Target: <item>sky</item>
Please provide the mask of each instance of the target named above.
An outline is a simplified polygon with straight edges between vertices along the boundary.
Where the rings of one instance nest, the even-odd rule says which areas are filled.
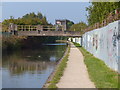
[[[21,17],[26,14],[32,12],[36,12],[34,13],[40,12],[47,17],[48,22],[53,24],[55,23],[55,19],[67,19],[73,21],[75,23],[79,23],[77,22],[83,21],[87,23],[87,15],[86,17],[87,13],[86,8],[87,7],[91,4],[88,2],[3,2],[2,5],[2,22],[5,19],[9,19],[11,15],[12,16],[15,18]]]

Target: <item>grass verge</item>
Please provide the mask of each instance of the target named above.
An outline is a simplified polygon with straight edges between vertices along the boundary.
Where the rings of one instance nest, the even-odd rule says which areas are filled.
[[[120,88],[120,83],[118,82],[118,78],[119,74],[116,72],[112,70],[108,67],[107,66],[103,61],[95,57],[84,49],[83,47],[80,47],[80,45],[76,43],[74,43],[75,46],[79,48],[82,53],[84,57],[84,61],[87,67],[90,79],[92,80],[90,81],[93,81],[97,89],[98,88]]]
[[[49,83],[49,84],[48,88],[57,88],[56,84],[58,83],[60,79],[63,75],[64,69],[66,68],[69,54],[70,50],[70,46],[68,46],[68,52],[67,53],[62,60],[56,70],[55,74],[53,78]]]

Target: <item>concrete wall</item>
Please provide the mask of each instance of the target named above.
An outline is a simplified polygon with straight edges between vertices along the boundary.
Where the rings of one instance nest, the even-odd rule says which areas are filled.
[[[96,57],[102,60],[112,69],[116,71],[120,72],[118,68],[118,67],[120,63],[120,20],[118,21],[114,21],[116,22],[111,23],[108,25],[104,27],[97,29],[96,29],[92,31],[87,32],[81,37],[83,38],[82,45],[85,49],[91,53]],[[76,42],[75,39],[74,41]]]

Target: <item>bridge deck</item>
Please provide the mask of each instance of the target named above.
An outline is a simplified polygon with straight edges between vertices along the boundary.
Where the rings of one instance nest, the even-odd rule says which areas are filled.
[[[66,36],[77,37],[81,36],[81,33],[77,31],[18,31],[17,34],[18,32],[18,36]]]

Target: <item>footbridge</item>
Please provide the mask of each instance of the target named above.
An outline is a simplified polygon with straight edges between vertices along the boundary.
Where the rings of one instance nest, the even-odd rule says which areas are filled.
[[[17,34],[15,35],[22,36],[66,36],[73,37],[77,37],[81,36],[81,33],[76,31],[19,31],[15,32]]]
[[[64,26],[62,26],[58,28],[54,27],[56,26],[48,25],[19,25],[11,24],[9,27],[9,31],[13,34],[11,35],[25,36],[63,36],[76,37],[80,37],[81,35],[82,34],[78,31],[70,31],[64,30]]]

